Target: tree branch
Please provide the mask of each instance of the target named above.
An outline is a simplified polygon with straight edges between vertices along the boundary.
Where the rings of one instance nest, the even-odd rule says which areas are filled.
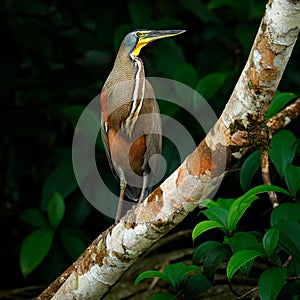
[[[300,1],[282,0],[273,0],[268,3],[250,55],[230,99],[218,121],[193,153],[189,155],[179,168],[156,189],[145,201],[134,208],[116,224],[98,236],[95,240],[67,271],[63,274],[40,295],[37,299],[101,299],[141,254],[179,223],[213,191],[217,189],[222,179],[224,172],[224,159],[229,165],[232,160],[238,159],[250,148],[260,146],[264,143],[265,137],[261,128],[267,108],[277,88],[299,33],[300,19]]]
[[[279,130],[287,125],[291,122],[291,120],[298,118],[300,115],[300,98],[293,103],[288,106],[281,111],[276,114],[269,119],[266,124],[269,128],[269,130],[272,135]]]
[[[288,106],[278,113],[269,119],[266,124],[269,129],[268,131],[271,136],[276,132],[282,128],[289,124],[292,119],[296,119],[300,114],[300,99],[297,99],[295,102]],[[271,185],[271,182],[269,170],[269,162],[268,149],[261,149],[260,152],[261,169],[263,182],[266,184]],[[272,191],[268,192],[269,198],[273,208],[277,207],[279,204],[276,193]]]
[[[264,184],[271,185],[271,182],[269,170],[269,159],[268,150],[266,149],[261,149],[260,152],[261,169],[262,173],[262,177]],[[276,193],[274,191],[270,191],[269,193],[268,191],[269,198],[273,208],[277,207],[279,204]]]

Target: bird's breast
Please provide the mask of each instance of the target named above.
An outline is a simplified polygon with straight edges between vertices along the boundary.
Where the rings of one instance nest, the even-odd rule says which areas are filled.
[[[122,133],[120,129],[118,132],[113,128],[108,129],[108,142],[110,150],[112,160],[115,170],[122,169],[125,174],[134,173],[141,176],[143,172],[142,168],[144,160],[144,156],[146,151],[146,140],[144,135],[141,136],[134,140],[131,140],[127,135]]]

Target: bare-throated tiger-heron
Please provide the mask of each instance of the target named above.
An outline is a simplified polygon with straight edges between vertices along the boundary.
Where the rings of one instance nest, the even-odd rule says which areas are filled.
[[[143,62],[139,56],[141,48],[153,41],[183,33],[186,30],[137,30],[127,34],[122,42],[115,60],[113,68],[106,81],[103,87],[100,98],[102,111],[101,116],[101,132],[106,154],[111,168],[114,174],[120,181],[120,188],[119,203],[116,218],[116,222],[120,218],[123,199],[125,194],[131,200],[142,202],[148,194],[152,183],[158,171],[159,165],[159,156],[161,152],[162,137],[161,130],[161,121],[158,106],[152,86],[146,78]],[[151,160],[151,157],[157,158]]]

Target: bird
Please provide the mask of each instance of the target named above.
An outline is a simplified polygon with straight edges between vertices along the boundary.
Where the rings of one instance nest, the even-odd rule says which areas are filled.
[[[159,159],[162,147],[162,140],[161,121],[159,108],[153,88],[150,83],[146,78],[143,62],[139,56],[141,49],[149,43],[156,40],[177,35],[186,31],[184,30],[149,30],[143,29],[129,32],[124,38],[121,44],[112,69],[104,84],[100,94],[101,116],[101,135],[107,159],[114,175],[119,182],[120,186],[119,202],[116,215],[115,222],[119,221],[122,211],[122,206],[125,194],[131,201],[142,202],[149,193],[154,180],[157,175],[159,167]]]

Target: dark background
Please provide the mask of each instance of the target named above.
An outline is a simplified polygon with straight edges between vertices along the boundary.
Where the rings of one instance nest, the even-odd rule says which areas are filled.
[[[0,230],[1,242],[0,251],[2,272],[6,274],[1,281],[0,289],[11,289],[22,286],[47,284],[66,268],[88,243],[113,222],[90,206],[77,187],[71,164],[71,149],[74,126],[82,110],[99,92],[110,71],[120,43],[125,34],[135,28],[167,29],[172,28],[187,29],[186,33],[174,38],[156,42],[144,48],[141,54],[148,76],[160,76],[177,80],[196,88],[204,95],[217,114],[221,113],[244,66],[264,11],[265,1],[253,0],[238,1],[212,0],[137,1],[51,0],[3,0],[0,5],[0,66],[1,93],[0,100],[1,115],[0,122]],[[80,237],[73,245],[74,253],[67,252],[56,236],[47,258],[25,280],[21,274],[19,263],[20,248],[25,237],[33,231],[33,227],[23,221],[20,216],[26,209],[35,208],[46,214],[45,209],[50,196],[56,190],[65,198],[66,211],[61,227],[76,229]],[[298,42],[280,85],[280,90],[300,94],[299,42]],[[169,104],[162,107],[162,111],[177,119],[187,127],[197,143],[203,136],[203,132],[189,122],[180,109]],[[234,173],[227,177],[219,192],[224,196],[233,197],[241,193],[238,181],[238,174]],[[165,140],[164,153],[168,163],[168,175],[180,162],[174,153],[175,145]],[[98,146],[98,162],[106,166],[101,172],[117,193],[117,186],[108,168],[103,148]],[[300,123],[296,121],[290,129],[296,134]],[[215,74],[204,81],[200,80],[211,74]],[[191,223],[187,227],[193,228]]]

